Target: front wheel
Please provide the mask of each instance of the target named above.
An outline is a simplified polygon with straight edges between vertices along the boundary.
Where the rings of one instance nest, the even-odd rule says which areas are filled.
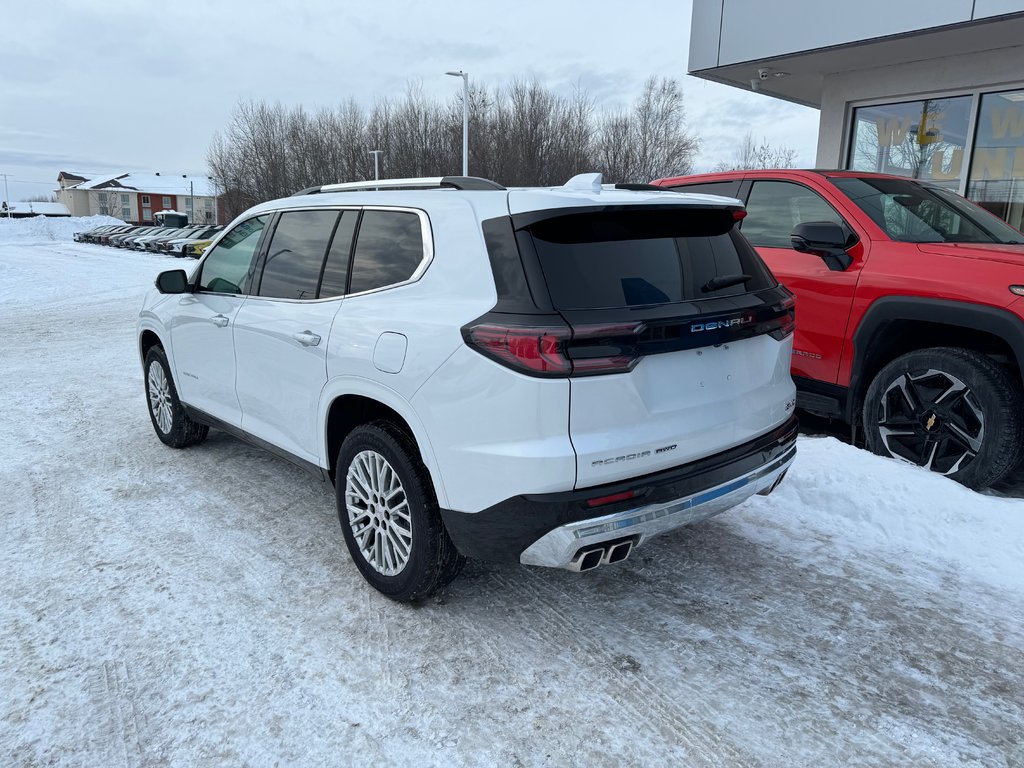
[[[952,478],[969,487],[982,488],[999,481],[1019,463],[1024,447],[1024,403],[1020,385],[989,357],[975,351],[961,348],[927,348],[902,355],[882,368],[872,382],[865,397],[863,416],[867,445],[876,454],[901,459]]]
[[[454,578],[464,562],[444,528],[429,474],[409,436],[389,422],[381,421],[355,427],[342,443],[336,468],[336,494],[338,511],[347,547],[360,573],[375,589],[396,600],[411,602],[429,596]]]

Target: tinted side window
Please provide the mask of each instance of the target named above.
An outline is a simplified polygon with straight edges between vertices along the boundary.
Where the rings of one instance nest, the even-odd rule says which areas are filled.
[[[413,213],[390,211],[363,211],[352,263],[350,293],[357,293],[403,282],[411,277],[423,258],[423,240],[419,217]]]
[[[258,296],[294,299],[315,299],[327,248],[338,217],[338,210],[319,211],[294,211],[281,214],[269,245],[260,283]]]
[[[342,218],[336,229],[329,249],[320,287],[319,297],[324,298],[340,296],[346,294],[346,284],[351,254],[352,240],[360,212],[351,210],[342,212]]]
[[[747,215],[741,222],[741,230],[753,245],[764,247],[791,248],[790,236],[797,224],[808,222],[834,222],[845,228],[846,224],[840,215],[816,192],[799,184],[779,181],[755,181],[753,185],[746,205]]]
[[[246,292],[248,288],[247,284],[254,255],[264,228],[270,217],[266,215],[249,219],[242,222],[224,236],[203,262],[198,288],[201,291],[237,294]]]
[[[716,195],[734,198],[738,197],[740,180],[725,181],[690,184],[668,187],[673,191],[685,193],[695,193]]]

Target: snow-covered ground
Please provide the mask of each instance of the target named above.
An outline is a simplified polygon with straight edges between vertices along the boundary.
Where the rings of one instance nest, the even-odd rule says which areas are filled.
[[[974,493],[939,477],[855,450],[833,438],[802,438],[796,466],[776,494],[653,542],[624,564],[584,574],[473,563],[441,597],[415,608],[393,603],[369,589],[347,557],[330,490],[297,468],[217,432],[198,448],[175,452],[158,443],[147,418],[133,329],[140,298],[158,271],[183,264],[172,259],[67,242],[64,232],[14,232],[15,221],[0,236],[0,766],[442,765],[1024,765],[1024,500]]]

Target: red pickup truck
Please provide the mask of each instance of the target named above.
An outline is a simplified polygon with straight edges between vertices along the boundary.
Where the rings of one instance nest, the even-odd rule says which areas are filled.
[[[722,195],[740,199],[748,209],[740,229],[781,281],[797,296],[797,322],[792,363],[800,408],[863,428],[866,445],[876,453],[903,459],[975,487],[989,486],[1015,469],[1024,453],[1024,235],[990,213],[948,190],[903,177],[847,171],[772,170],[731,172],[658,179],[653,184],[682,192]]]

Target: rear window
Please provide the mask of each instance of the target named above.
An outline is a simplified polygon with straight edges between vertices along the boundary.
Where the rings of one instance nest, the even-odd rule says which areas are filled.
[[[737,295],[770,287],[776,283],[748,243],[735,230],[731,211],[700,209],[649,211],[621,211],[574,214],[547,219],[532,225],[530,230],[555,309],[570,310],[654,305]],[[712,279],[739,276],[747,275],[751,279],[720,288],[708,284]]]

